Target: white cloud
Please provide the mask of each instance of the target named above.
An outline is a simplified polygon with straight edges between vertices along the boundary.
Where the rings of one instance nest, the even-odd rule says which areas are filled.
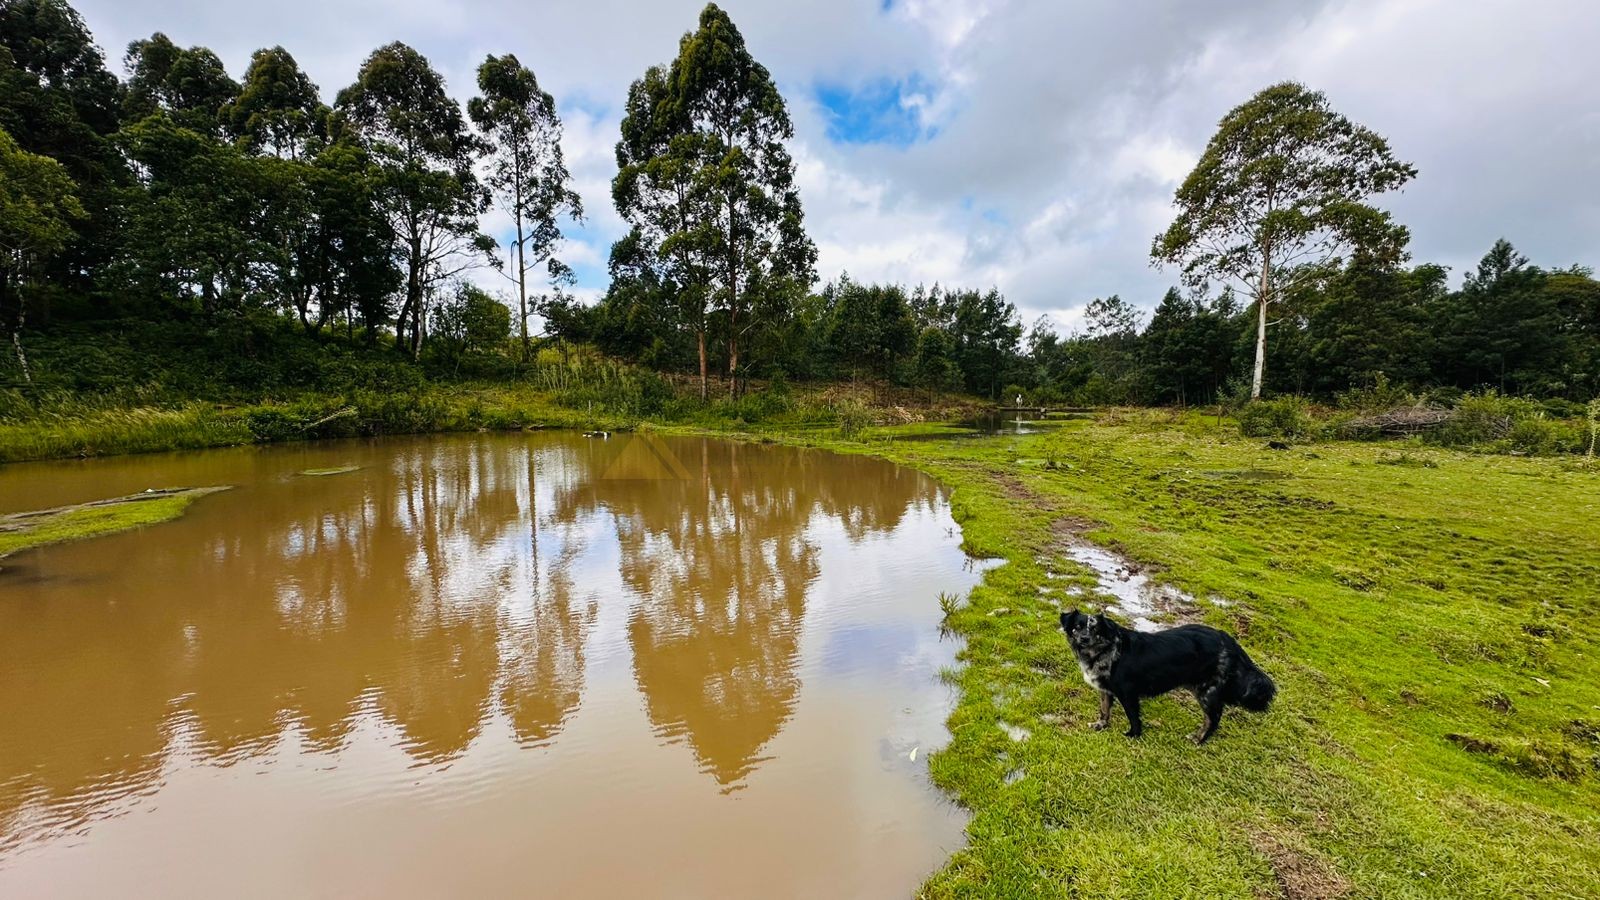
[[[809,228],[819,247],[821,275],[999,287],[1031,317],[1045,312],[1069,330],[1090,298],[1115,293],[1148,308],[1174,277],[1148,267],[1148,244],[1170,215],[1170,197],[1225,111],[1265,85],[1292,77],[1326,92],[1336,108],[1385,135],[1422,174],[1403,194],[1384,201],[1412,230],[1416,258],[1466,266],[1503,234],[1541,264],[1599,263],[1600,112],[1591,100],[1599,74],[1600,19],[1589,0],[1449,2],[1445,0],[1320,0],[1300,4],[1011,0],[821,0],[808,4],[730,0],[724,4],[788,98],[798,133],[793,147]],[[569,260],[602,271],[610,242],[623,231],[608,197],[620,108],[629,83],[649,65],[668,61],[701,8],[696,0],[491,3],[486,0],[288,0],[253,6],[193,0],[79,0],[78,7],[116,60],[124,43],[160,28],[180,42],[211,45],[237,75],[256,46],[288,46],[331,98],[372,48],[395,38],[411,42],[435,61],[459,99],[471,95],[473,69],[486,53],[515,52],[559,99],[567,127],[563,145],[589,220],[563,250]],[[819,82],[857,86],[885,79],[912,86],[904,99],[932,137],[907,147],[835,144],[810,90]],[[590,276],[581,295],[595,297],[604,283]]]

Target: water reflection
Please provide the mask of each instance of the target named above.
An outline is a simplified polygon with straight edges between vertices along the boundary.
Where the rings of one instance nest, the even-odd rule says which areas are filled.
[[[802,695],[808,598],[820,580],[824,544],[865,545],[894,533],[906,516],[938,508],[938,488],[926,478],[875,461],[781,448],[641,436],[599,441],[564,435],[415,440],[104,462],[81,489],[114,495],[155,483],[237,483],[239,489],[204,500],[181,520],[144,531],[29,553],[0,578],[0,873],[17,848],[41,845],[133,808],[185,767],[321,755],[315,769],[357,766],[350,747],[370,726],[388,730],[411,764],[442,771],[473,753],[484,784],[514,770],[499,749],[553,751],[576,720],[596,671],[595,641],[626,665],[655,744],[686,744],[706,782],[722,792],[744,787],[770,758]],[[612,699],[585,746],[631,740],[625,706]],[[883,623],[863,653],[901,653],[910,627]],[[72,488],[26,478],[0,469],[8,506],[34,482],[53,500]],[[315,478],[296,474],[311,465],[360,464],[349,474]],[[827,640],[817,663],[826,678],[837,638]]]
[[[336,751],[367,707],[401,732],[405,749],[421,763],[444,763],[465,750],[499,709],[519,742],[540,746],[554,740],[583,697],[585,641],[598,615],[599,596],[576,581],[574,562],[604,530],[615,540],[618,572],[633,604],[626,628],[637,685],[658,735],[688,742],[702,766],[724,787],[749,775],[791,714],[800,686],[795,666],[808,589],[818,573],[817,548],[807,533],[818,515],[838,521],[853,541],[893,528],[912,504],[933,502],[932,483],[865,460],[829,457],[826,478],[816,471],[817,453],[706,441],[655,442],[682,461],[687,477],[641,478],[615,468],[630,439],[597,442],[564,436],[536,442],[416,443],[352,474],[308,480],[268,465],[234,471],[240,504],[222,511],[222,497],[179,522],[129,537],[39,553],[38,570],[82,575],[0,585],[0,722],[0,846],[84,822],[94,807],[150,786],[180,731],[199,758],[225,762],[269,751],[291,725],[313,750]]]

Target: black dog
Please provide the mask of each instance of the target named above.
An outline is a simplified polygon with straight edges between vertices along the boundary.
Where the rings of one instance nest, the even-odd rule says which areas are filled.
[[[1195,695],[1206,719],[1192,739],[1203,744],[1217,728],[1225,707],[1232,705],[1255,711],[1266,711],[1277,691],[1274,682],[1254,663],[1231,635],[1205,625],[1191,624],[1152,633],[1142,633],[1122,627],[1104,615],[1088,615],[1074,610],[1061,614],[1060,621],[1078,661],[1085,681],[1100,691],[1100,718],[1094,727],[1097,731],[1109,726],[1112,698],[1120,702],[1130,721],[1127,737],[1138,737],[1142,732],[1140,698],[1160,695],[1178,688],[1187,688]]]

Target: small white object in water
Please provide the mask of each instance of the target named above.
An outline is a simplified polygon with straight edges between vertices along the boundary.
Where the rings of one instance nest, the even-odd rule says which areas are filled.
[[[909,758],[912,763],[916,761],[917,754],[919,747],[915,747],[910,751]]]

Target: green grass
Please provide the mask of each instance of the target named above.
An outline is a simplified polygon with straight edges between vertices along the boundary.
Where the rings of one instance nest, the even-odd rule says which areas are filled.
[[[966,638],[950,746],[930,760],[934,779],[973,812],[970,841],[923,889],[927,896],[1475,896],[1592,896],[1600,891],[1600,666],[1594,606],[1600,575],[1600,470],[1577,461],[1508,458],[1411,447],[1405,453],[1426,463],[1396,467],[1385,445],[1342,442],[1276,453],[1198,418],[1134,415],[1116,424],[1076,423],[1048,434],[972,441],[912,442],[878,438],[855,447],[926,469],[954,488],[953,507],[971,552],[1005,559],[946,621]],[[1069,584],[1092,588],[1093,579],[1062,555],[1065,536],[1076,531],[1158,569],[1162,578],[1204,599],[1204,620],[1234,632],[1282,687],[1278,704],[1264,717],[1231,711],[1216,739],[1199,749],[1186,740],[1199,714],[1185,698],[1148,703],[1143,739],[1087,730],[1097,702],[1080,678],[1054,619]],[[1251,470],[1282,473],[1282,479],[1226,477]],[[1014,742],[1000,723],[1024,727],[1031,736]]]
[[[1004,559],[959,606],[941,601],[947,626],[964,636],[949,746],[929,759],[934,780],[973,813],[968,842],[921,890],[929,897],[1583,897],[1600,895],[1600,636],[1594,616],[1600,576],[1600,466],[1569,458],[1518,458],[1391,443],[1331,442],[1276,452],[1210,416],[1119,411],[1036,435],[941,441],[900,439],[925,427],[876,428],[851,441],[832,431],[761,438],[881,456],[928,471],[953,489],[951,504],[970,553]],[[1199,598],[1202,620],[1234,632],[1281,686],[1277,704],[1264,716],[1230,710],[1216,738],[1198,749],[1187,738],[1200,716],[1186,696],[1147,702],[1145,736],[1133,742],[1112,731],[1089,731],[1097,710],[1055,621],[1073,589],[1093,591],[1096,579],[1062,552],[1078,536],[1122,552]]]
[[[177,518],[199,497],[225,489],[225,486],[160,490],[132,496],[51,509],[0,516],[0,559],[20,551],[45,545],[89,538],[161,523]]]
[[[803,434],[837,431],[843,423],[855,423],[854,433],[872,434],[871,421],[915,421],[931,417],[961,417],[978,405],[970,399],[942,397],[930,408],[920,393],[880,386],[823,385],[749,393],[737,399],[722,397],[703,404],[692,387],[670,385],[658,376],[623,367],[575,362],[569,366],[545,365],[523,380],[495,382],[441,382],[397,393],[358,389],[332,393],[303,391],[285,399],[264,399],[243,404],[194,399],[174,405],[122,405],[126,399],[115,395],[97,398],[56,393],[34,400],[0,396],[0,438],[0,463],[66,457],[84,457],[355,436],[541,428],[630,430],[655,421],[722,431]],[[918,425],[920,430],[935,431],[947,426]]]
[[[303,476],[319,477],[345,474],[359,470],[362,467],[358,465],[345,465],[341,466],[303,469],[299,474]]]

